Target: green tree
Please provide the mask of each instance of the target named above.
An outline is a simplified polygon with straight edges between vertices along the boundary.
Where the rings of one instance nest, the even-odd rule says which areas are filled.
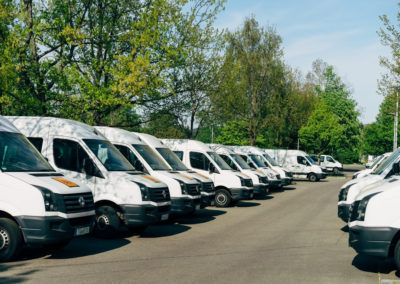
[[[226,145],[239,145],[246,146],[250,144],[248,133],[248,125],[243,121],[237,120],[235,121],[230,121],[226,123],[226,125],[219,130],[219,135],[214,139],[215,143]],[[253,146],[263,146],[265,142],[264,138],[263,138],[262,134],[259,134],[254,142]]]
[[[306,150],[308,152],[314,152],[318,154],[323,154],[332,149],[337,148],[340,144],[343,130],[336,115],[333,113],[333,109],[322,100],[316,105],[316,107],[308,121],[306,126],[302,127],[299,132],[300,145],[302,145],[302,149]]]

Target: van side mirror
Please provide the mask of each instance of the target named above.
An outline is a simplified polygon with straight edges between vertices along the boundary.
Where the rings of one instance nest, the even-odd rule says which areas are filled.
[[[88,175],[92,175],[93,177],[94,173],[94,169],[95,167],[92,159],[88,158],[84,158],[86,159],[83,159],[83,173],[86,173]]]
[[[210,174],[215,173],[215,165],[214,164],[210,162],[209,167],[209,172]]]
[[[136,170],[139,171],[143,172],[144,171],[144,167],[142,163],[141,164],[140,160],[136,159],[134,162],[134,165],[133,165]]]
[[[400,171],[400,167],[399,163],[394,163],[392,167],[393,175],[399,175]]]

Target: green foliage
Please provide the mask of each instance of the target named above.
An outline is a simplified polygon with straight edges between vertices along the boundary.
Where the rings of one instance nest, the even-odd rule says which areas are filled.
[[[307,152],[321,154],[336,148],[340,145],[341,138],[343,130],[336,115],[333,113],[333,109],[322,100],[316,105],[316,107],[309,119],[307,125],[301,128],[299,132],[300,143],[302,149],[306,150]]]
[[[176,139],[183,139],[187,136],[181,130],[174,119],[174,118],[167,114],[159,113],[153,113],[152,116],[152,120],[146,124],[146,126],[141,128],[139,132],[147,133],[161,139],[163,138]]]
[[[235,120],[237,121],[231,121],[227,122],[225,126],[221,128],[218,136],[214,139],[215,143],[226,145],[240,145],[245,146],[250,145],[248,134],[248,128],[247,130],[248,124],[244,121]],[[261,133],[257,138],[254,144],[256,146],[264,146],[265,141]]]

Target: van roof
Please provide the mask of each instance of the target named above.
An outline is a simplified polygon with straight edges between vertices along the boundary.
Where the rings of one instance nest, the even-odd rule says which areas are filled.
[[[136,135],[145,143],[151,147],[156,148],[169,148],[166,146],[157,138],[156,137],[149,134],[133,132],[132,133]]]
[[[211,149],[215,151],[219,154],[234,154],[236,153],[229,148],[223,145],[217,144],[207,144]]]
[[[0,131],[3,132],[20,133],[20,131],[8,120],[5,117],[1,116],[0,117]]]
[[[265,149],[265,152],[269,153],[273,152],[271,153],[275,153],[282,152],[280,153],[286,152],[288,154],[294,155],[298,154],[305,155],[309,155],[305,152],[300,150],[281,149]]]
[[[94,127],[106,137],[106,138],[112,142],[116,142],[123,143],[131,145],[133,144],[136,145],[148,145],[140,139],[135,133],[125,130],[116,128],[100,126],[99,126]]]
[[[207,152],[212,151],[207,145],[202,142],[194,140],[184,139],[161,139],[161,140],[165,145],[174,150],[198,150]]]
[[[50,117],[39,117],[19,116],[5,117],[14,124],[25,136],[32,137],[48,135],[50,132],[50,135],[59,135],[83,139],[96,139],[107,140],[102,134],[95,130],[95,128],[91,126],[81,122],[66,119]]]
[[[262,154],[266,153],[261,149],[257,147],[253,146],[230,146],[229,148],[233,150],[234,151],[241,151],[245,153]]]

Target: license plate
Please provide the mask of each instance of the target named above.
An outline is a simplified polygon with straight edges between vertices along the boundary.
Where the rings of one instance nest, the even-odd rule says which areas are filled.
[[[161,220],[168,220],[169,216],[169,214],[164,214],[161,216]]]
[[[213,206],[215,205],[215,201],[211,201],[210,205]]]
[[[253,194],[250,194],[250,198],[253,198]]]
[[[90,227],[82,227],[84,228],[79,228],[75,229],[75,233],[74,236],[79,236],[89,234],[90,230]]]
[[[200,205],[196,205],[196,210],[200,210]]]

